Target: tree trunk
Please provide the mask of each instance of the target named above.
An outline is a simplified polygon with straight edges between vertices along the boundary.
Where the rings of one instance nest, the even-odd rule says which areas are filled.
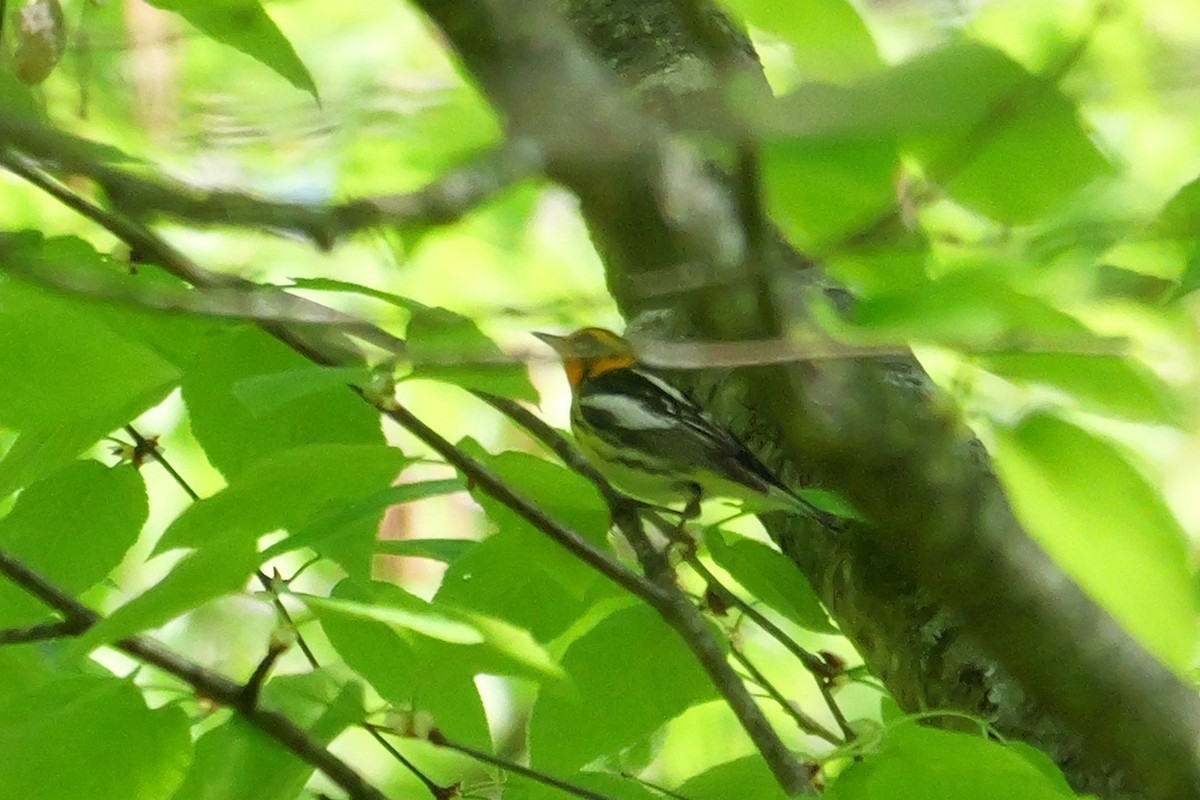
[[[767,531],[808,577],[840,627],[906,712],[951,708],[989,720],[1004,736],[1027,742],[1049,754],[1060,765],[1076,790],[1114,799],[1144,797],[1126,786],[1121,772],[1110,763],[1087,753],[1078,737],[1047,712],[997,660],[983,651],[958,613],[920,588],[911,573],[876,542],[876,535],[903,540],[908,531],[898,526],[870,533],[857,528],[838,534],[782,514],[764,518]],[[671,0],[572,0],[565,4],[571,25],[642,100],[643,107],[672,126],[690,118],[713,119],[717,73],[705,46],[693,39]],[[927,421],[945,413],[944,402],[914,357],[868,358],[832,377],[814,370],[810,377],[830,384],[824,402],[852,406],[863,419],[891,416],[890,408],[903,407],[897,422],[916,416]],[[783,437],[765,421],[772,415],[724,371],[682,372],[675,376],[752,442],[779,472],[798,485],[841,487],[802,458],[791,457],[777,444]],[[609,269],[609,284],[633,330],[670,337],[698,333],[689,309],[673,294],[647,297],[636,290],[643,264],[629,264],[621,246],[605,247],[604,233],[593,228]],[[789,250],[781,255],[790,273],[783,279],[793,295],[821,292],[838,308],[853,301],[801,253]],[[949,458],[968,482],[1000,492],[984,447],[966,433]],[[748,39],[721,16],[719,27],[742,66],[758,64]],[[758,395],[773,393],[770,383],[784,379],[765,370]],[[966,724],[955,717],[932,717],[928,723],[953,728]],[[720,300],[732,319],[739,314],[739,305],[725,292]],[[854,436],[832,445],[854,451]],[[887,480],[884,475],[863,475],[864,480]],[[905,438],[904,430],[894,430],[894,438]]]
[[[822,594],[843,629],[906,709],[955,708],[989,718],[1004,735],[1025,740],[1055,757],[1077,789],[1112,797],[1193,800],[1200,795],[1200,698],[1092,601],[1023,530],[992,470],[986,452],[911,356],[816,360],[781,366],[738,369],[736,382],[702,372],[690,376],[698,393],[793,483],[828,486],[848,499],[872,522],[833,534],[801,519],[770,518],[767,528]],[[771,232],[746,201],[754,154],[717,100],[718,74],[761,77],[744,37],[701,0],[557,0],[576,29],[570,31],[537,0],[420,0],[504,119],[509,138],[531,140],[545,160],[546,174],[574,191],[607,269],[609,287],[635,330],[716,341],[765,339],[796,331],[816,301],[847,309],[854,299]],[[743,167],[730,182],[668,131],[675,120],[680,128],[714,128]],[[895,245],[898,233],[881,224],[868,232]],[[616,84],[614,71],[642,102],[640,110]],[[922,243],[899,240],[918,255]]]

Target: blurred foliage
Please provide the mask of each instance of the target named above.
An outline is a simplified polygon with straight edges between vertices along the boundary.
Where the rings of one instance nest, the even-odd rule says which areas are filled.
[[[212,711],[179,682],[133,667],[105,645],[144,630],[208,666],[244,680],[266,651],[272,600],[249,590],[254,572],[286,576],[276,582],[320,668],[292,648],[264,689],[264,704],[284,712],[399,798],[428,791],[354,728],[368,718],[409,735],[397,745],[437,782],[462,783],[478,797],[551,798],[561,791],[427,744],[429,729],[614,798],[660,797],[655,783],[691,800],[782,795],[685,646],[650,609],[549,542],[513,511],[458,478],[344,387],[384,387],[547,512],[617,558],[629,560],[594,486],[552,460],[464,389],[540,404],[556,424],[565,421],[565,387],[526,332],[618,321],[572,197],[526,181],[448,227],[362,234],[325,253],[272,232],[163,226],[164,234],[206,267],[294,290],[408,336],[409,353],[345,369],[319,368],[249,323],[163,314],[66,295],[21,279],[11,270],[37,268],[127,282],[180,284],[99,229],[7,173],[0,173],[0,427],[0,547],[109,616],[80,640],[0,647],[0,786],[14,798],[288,799],[331,789],[294,755],[229,713]],[[1195,667],[1197,590],[1192,538],[1200,526],[1195,419],[1195,292],[1200,282],[1200,117],[1196,117],[1200,11],[1190,0],[1077,3],[1012,0],[949,3],[729,0],[724,5],[750,28],[778,100],[742,109],[761,136],[766,203],[785,236],[860,296],[845,317],[815,307],[810,325],[865,357],[912,346],[990,449],[1023,523],[1069,574],[1163,661],[1182,674]],[[108,148],[100,153],[198,185],[311,203],[413,190],[503,139],[499,122],[419,13],[405,3],[230,0],[8,0],[4,21],[0,112],[34,116]],[[876,683],[840,687],[837,698],[863,738],[844,750],[802,733],[766,699],[772,720],[840,799],[1072,797],[1058,769],[1031,748],[881,717]],[[800,572],[749,522],[708,520],[700,557],[797,641],[859,664]],[[785,649],[729,612],[712,614],[712,629],[760,662],[788,699],[833,728],[817,692]],[[129,423],[160,436],[168,458],[202,499],[192,504],[157,463],[116,463],[104,440]],[[0,626],[30,625],[53,616],[14,586],[0,582]],[[67,176],[68,185],[104,203],[96,188]]]

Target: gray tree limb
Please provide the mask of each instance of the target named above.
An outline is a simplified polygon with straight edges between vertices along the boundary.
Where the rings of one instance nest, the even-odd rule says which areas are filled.
[[[419,228],[452,223],[505,189],[540,172],[540,155],[528,142],[513,140],[445,174],[441,179],[414,192],[356,199],[333,204],[317,204],[272,200],[242,192],[205,190],[156,176],[146,176],[97,157],[98,148],[91,143],[13,112],[0,113],[0,145],[11,147],[32,158],[90,178],[102,187],[112,205],[134,219],[175,219],[199,226],[233,226],[299,234],[326,251],[340,240],[367,229],[384,226]]]

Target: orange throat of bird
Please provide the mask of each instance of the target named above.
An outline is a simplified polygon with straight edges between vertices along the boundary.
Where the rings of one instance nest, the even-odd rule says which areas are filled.
[[[632,357],[625,355],[612,355],[593,359],[569,358],[565,360],[564,366],[571,388],[577,388],[585,379],[598,376],[611,371],[634,366],[635,361]]]

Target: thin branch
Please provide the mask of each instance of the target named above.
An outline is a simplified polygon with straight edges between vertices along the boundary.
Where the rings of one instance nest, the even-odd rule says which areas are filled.
[[[288,648],[287,644],[273,638],[264,657],[259,663],[250,677],[242,687],[242,705],[248,709],[257,707],[262,688],[279,658]]]
[[[364,779],[348,764],[314,741],[307,733],[283,715],[246,704],[245,686],[182,657],[149,638],[137,636],[118,641],[113,646],[138,660],[159,668],[191,685],[197,693],[215,702],[233,709],[258,729],[277,741],[307,763],[318,769],[355,800],[387,800],[383,793]],[[63,614],[66,622],[83,632],[100,621],[101,616],[5,551],[0,550],[0,573],[47,605]]]
[[[785,697],[782,693],[747,657],[737,646],[731,648],[732,655],[747,671],[751,680],[760,687],[793,719],[800,730],[811,735],[815,735],[835,746],[844,745],[848,740],[841,739],[827,729],[818,721],[804,712]]]
[[[151,458],[162,467],[173,480],[188,496],[193,502],[201,499],[199,495],[183,477],[173,465],[166,459],[157,443],[142,435],[131,423],[123,428],[134,441],[137,451],[148,453]]]
[[[673,800],[691,800],[691,799],[679,793],[652,782],[640,776],[627,772],[621,772],[622,777],[635,781],[650,790]]]
[[[536,528],[584,562],[631,593],[645,600],[656,608],[665,600],[664,591],[653,583],[631,571],[577,532],[559,523],[538,506],[511,488],[492,471],[457,448],[398,403],[381,404],[374,401],[360,390],[355,389],[365,400],[418,438],[485,492],[522,516]]]
[[[183,477],[164,455],[156,443],[146,438],[132,425],[126,425],[124,429],[133,438],[136,448],[142,452],[147,452],[154,461],[160,465],[192,501],[200,501],[200,496]],[[284,622],[296,635],[297,644],[313,669],[319,669],[319,664],[311,648],[299,630],[297,625],[282,600],[271,578],[261,568],[256,571],[256,576],[265,591],[270,594],[277,613]]]
[[[237,276],[223,274],[204,269],[149,229],[121,215],[107,211],[31,165],[23,158],[0,148],[0,165],[48,194],[74,211],[100,225],[129,246],[137,254],[153,254],[152,261],[173,275],[197,287],[208,289],[223,288],[253,288],[253,283]],[[318,342],[311,336],[303,338],[279,323],[262,322],[260,327],[306,355],[330,361],[343,360],[355,363],[359,360],[359,350],[346,336],[335,330],[322,331]],[[364,339],[386,349],[394,348],[395,338],[374,326],[367,326],[358,333]],[[324,307],[303,298],[294,297],[299,312],[308,306]],[[378,342],[371,339],[377,332],[380,336]]]
[[[538,149],[531,141],[512,141],[450,172],[416,192],[321,205],[269,200],[242,192],[207,191],[180,183],[145,177],[98,160],[91,154],[91,143],[18,116],[0,113],[0,143],[12,146],[38,161],[57,164],[68,171],[89,177],[101,186],[114,206],[132,218],[149,220],[164,217],[200,225],[215,225],[297,232],[327,251],[340,239],[366,229],[383,226],[418,228],[452,223],[510,186],[540,173],[541,161]]]
[[[756,608],[720,582],[695,553],[685,551],[685,560],[706,582],[707,586],[728,606],[737,608],[762,630],[782,645],[799,660],[807,672],[813,676],[826,705],[847,742],[855,738],[855,734],[833,696],[828,664],[823,659],[804,648],[777,625]],[[834,744],[843,744],[835,735],[831,740],[826,734],[814,732]]]
[[[639,354],[648,365],[677,370],[695,370],[749,366],[781,365],[832,360],[851,360],[868,358],[911,357],[913,348],[907,344],[845,343],[831,340],[798,342],[783,338],[766,338],[738,341],[717,341],[700,339],[673,341],[641,337],[637,342]],[[993,345],[967,342],[940,341],[944,345],[966,354],[1004,356],[1033,352],[1103,358],[1130,355],[1129,339],[1122,337],[1108,337],[1087,334],[1071,336],[1041,337],[1024,342],[1000,341]]]
[[[78,621],[68,621],[51,622],[20,628],[15,628],[0,630],[0,646],[15,644],[28,643],[53,639],[76,636],[81,633],[83,629]]]
[[[447,739],[442,735],[430,737],[429,741],[437,746],[458,752],[485,763],[558,789],[568,794],[588,800],[613,800],[608,796],[582,787],[546,774],[512,761],[504,759]]]
[[[653,547],[643,529],[634,507],[614,511],[614,521],[632,546],[647,576],[662,589],[666,597],[666,603],[655,606],[661,616],[679,633],[760,752],[780,784],[788,794],[805,794],[815,792],[809,771],[799,762],[774,729],[744,683],[729,664],[726,655],[709,632],[704,617],[677,585],[673,571],[665,555]]]
[[[360,318],[294,295],[278,287],[245,282],[240,285],[189,289],[140,283],[135,280],[103,276],[83,271],[54,269],[42,264],[27,264],[18,259],[9,259],[5,269],[33,283],[90,299],[168,314],[183,314],[221,319],[276,323],[333,328],[354,335],[364,334],[379,342],[378,328]],[[388,343],[402,350],[402,343],[395,339]]]
[[[261,569],[257,569],[256,575],[264,590],[270,594],[277,614],[295,635],[297,643],[312,669],[320,669],[320,663],[283,601],[274,581]],[[193,501],[200,501],[200,496],[164,455],[156,443],[145,437],[131,425],[126,425],[125,430],[133,439],[138,450],[146,453],[161,466]],[[267,654],[243,689],[251,708],[255,705],[261,685],[273,663],[284,651],[273,643]],[[441,790],[438,786],[386,742],[380,739],[380,743],[404,766],[428,786]],[[434,791],[434,796],[439,797],[438,792]]]
[[[444,787],[434,781],[405,756],[383,736],[378,725],[377,726],[365,722],[360,724],[361,728],[367,731],[389,754],[419,780],[436,800],[440,800],[456,796],[450,793],[455,787]]]

